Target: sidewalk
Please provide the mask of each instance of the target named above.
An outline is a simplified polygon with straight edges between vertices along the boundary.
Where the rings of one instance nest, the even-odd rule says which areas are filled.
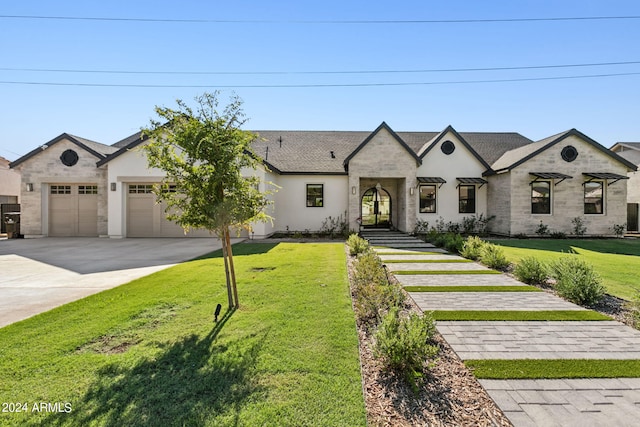
[[[481,359],[524,359],[555,360],[559,359],[640,360],[640,332],[615,321],[437,321],[437,329],[462,360]],[[612,378],[611,379],[479,380],[496,403],[515,426],[640,426],[640,379]],[[476,263],[450,262],[464,258],[454,255],[443,255],[442,250],[401,233],[386,232],[364,232],[363,237],[369,240],[383,261],[396,261],[387,265],[390,271],[412,270],[422,274],[396,275],[402,286],[526,286],[504,274],[463,274],[469,270],[482,270],[486,268]],[[408,292],[422,311],[445,310],[468,311],[525,311],[586,310],[545,292]],[[453,274],[428,275],[429,271],[449,272]],[[407,264],[397,262],[410,260]],[[409,252],[424,252],[410,255]]]

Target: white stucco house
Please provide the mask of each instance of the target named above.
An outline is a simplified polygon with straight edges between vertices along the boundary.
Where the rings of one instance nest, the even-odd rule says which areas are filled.
[[[637,171],[631,171],[628,173],[627,200],[627,229],[631,232],[636,232],[640,231],[639,211],[640,203],[640,173]],[[626,159],[635,165],[640,166],[640,142],[618,142],[611,147],[611,151]]]
[[[254,225],[254,237],[259,238],[281,231],[317,231],[328,217],[344,216],[353,230],[364,227],[391,227],[411,232],[419,219],[435,225],[436,221],[459,222],[470,216],[493,217],[488,229],[502,235],[533,234],[541,221],[554,230],[571,234],[571,219],[581,216],[587,227],[587,234],[612,235],[612,225],[626,223],[627,186],[628,174],[637,171],[636,165],[574,129],[535,142],[517,133],[457,132],[451,125],[440,132],[395,132],[384,122],[372,132],[342,131],[255,131],[260,137],[253,144],[253,150],[262,161],[262,167],[245,173],[259,176],[264,187],[275,183],[279,188],[270,207],[274,222]],[[162,171],[149,168],[140,147],[146,141],[137,133],[110,146],[67,134],[62,134],[13,162],[10,167],[21,171],[22,231],[26,237],[55,236],[160,237],[184,237],[183,231],[164,217],[164,206],[157,204],[151,188],[163,178]],[[194,230],[187,237],[207,236],[206,232]]]

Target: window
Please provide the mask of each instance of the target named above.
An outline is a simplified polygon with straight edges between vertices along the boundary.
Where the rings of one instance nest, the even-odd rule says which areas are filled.
[[[153,192],[153,185],[151,184],[129,184],[129,193],[132,194],[148,194]]]
[[[71,186],[69,185],[51,185],[50,188],[50,194],[71,194]]]
[[[80,185],[78,188],[78,194],[82,195],[89,194],[98,194],[98,187],[95,185]]]
[[[531,214],[551,214],[551,200],[550,196],[551,190],[551,181],[536,181],[531,184]]]
[[[459,185],[459,213],[475,213],[476,209],[475,190],[475,185]]]
[[[584,214],[603,214],[603,200],[604,191],[603,182],[599,181],[592,181],[584,183]]]
[[[307,193],[306,191],[307,198],[306,207],[323,207],[323,184],[307,184]]]
[[[436,213],[436,185],[420,185],[420,209],[420,213]]]

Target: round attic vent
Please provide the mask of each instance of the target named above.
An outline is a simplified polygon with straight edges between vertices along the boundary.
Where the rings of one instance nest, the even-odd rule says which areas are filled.
[[[561,152],[561,156],[564,161],[570,162],[574,161],[577,157],[578,156],[578,152],[576,148],[570,145],[564,147]]]
[[[449,155],[453,153],[455,149],[455,146],[451,141],[447,140],[448,141],[443,142],[441,146],[441,149],[444,154]]]
[[[64,151],[60,157],[61,162],[66,166],[70,167],[75,165],[78,161],[79,157],[77,153],[73,150],[69,149],[65,151]]]

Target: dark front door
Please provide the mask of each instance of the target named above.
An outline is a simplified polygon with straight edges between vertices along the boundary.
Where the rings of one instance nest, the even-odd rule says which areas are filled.
[[[361,201],[362,221],[362,225],[366,227],[390,227],[391,223],[391,199],[389,194],[385,189],[373,187],[366,191],[363,196]]]
[[[630,232],[638,232],[639,230],[638,216],[639,212],[639,203],[628,203],[627,206],[627,230]]]

